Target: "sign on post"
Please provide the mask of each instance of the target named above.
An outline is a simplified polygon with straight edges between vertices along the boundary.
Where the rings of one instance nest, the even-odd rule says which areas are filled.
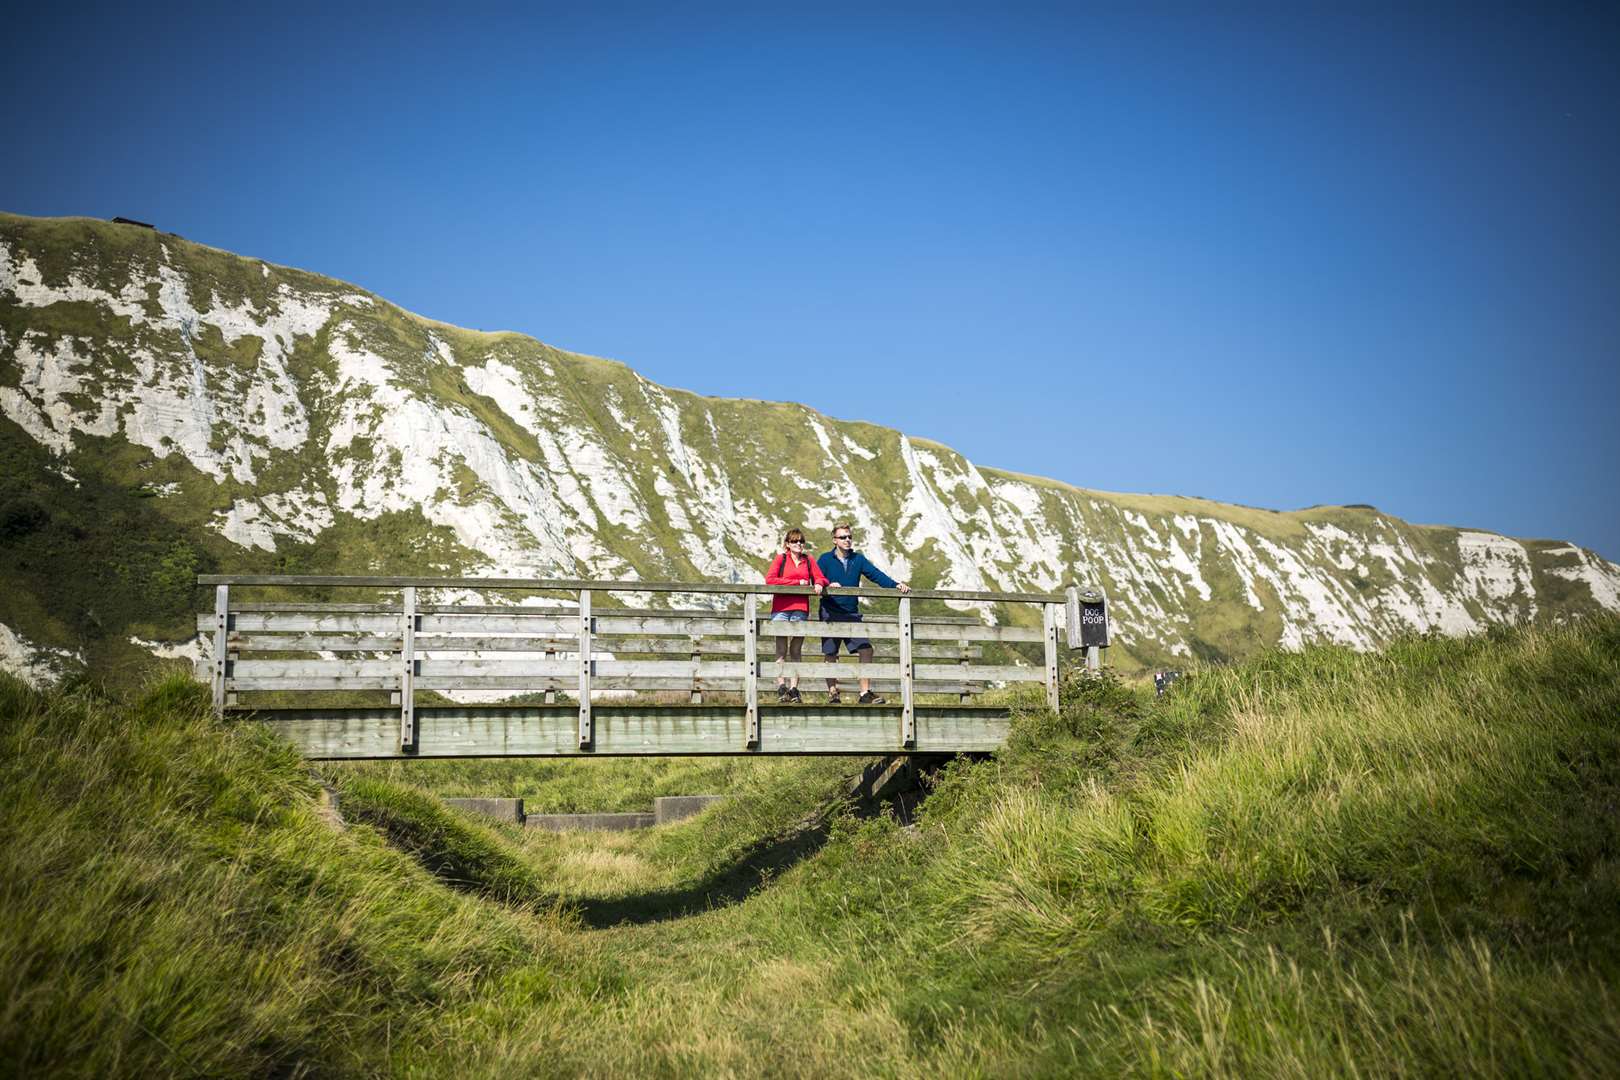
[[[1109,646],[1109,630],[1106,596],[1100,588],[1080,588],[1071,584],[1066,591],[1067,638],[1070,650],[1085,648],[1087,668],[1091,670],[1100,670],[1100,650]]]

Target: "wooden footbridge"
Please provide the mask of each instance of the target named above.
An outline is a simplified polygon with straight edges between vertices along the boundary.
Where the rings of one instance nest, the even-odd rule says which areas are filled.
[[[202,575],[198,584],[215,587],[215,611],[198,616],[199,629],[213,644],[208,665],[216,714],[247,714],[279,731],[310,758],[937,753],[995,750],[1006,738],[1009,711],[1002,691],[985,700],[993,684],[1037,683],[1056,707],[1060,634],[1096,668],[1108,621],[1101,594],[1072,587],[1064,594],[841,589],[892,611],[868,611],[860,628],[839,627],[873,640],[874,661],[824,664],[817,647],[826,623],[771,621],[764,600],[773,594],[811,594],[808,588],[740,584],[477,578]],[[1039,610],[1039,625],[995,625],[948,611],[946,600]],[[799,676],[806,704],[777,704],[773,691],[777,675]],[[806,661],[775,661],[776,638],[812,638]],[[891,704],[858,706],[853,689],[864,676]],[[633,599],[663,595],[673,606],[655,609],[609,606],[627,593]],[[837,674],[845,704],[826,704],[823,679]]]

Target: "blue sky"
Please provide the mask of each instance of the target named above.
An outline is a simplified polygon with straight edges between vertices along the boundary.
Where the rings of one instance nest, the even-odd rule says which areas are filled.
[[[351,280],[421,314],[465,326],[520,330],[560,347],[622,360],[655,381],[708,394],[803,401],[835,417],[868,420],[950,444],[979,463],[1111,490],[1185,494],[1286,510],[1318,503],[1368,502],[1408,520],[1573,540],[1620,561],[1620,101],[1620,17],[1613,6],[1272,5],[777,7],[570,5],[421,12],[382,6],[221,14],[211,7],[14,12],[0,82],[0,209],[35,215],[134,216],[203,243]]]

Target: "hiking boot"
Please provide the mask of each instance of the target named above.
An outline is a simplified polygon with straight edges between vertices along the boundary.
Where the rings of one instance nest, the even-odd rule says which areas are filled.
[[[836,690],[833,690],[828,693],[827,703],[831,705],[836,705],[841,704],[841,697],[840,692]]]
[[[792,700],[788,688],[784,685],[780,685],[776,687],[778,703],[788,703]]]
[[[790,703],[799,704],[803,703],[802,695],[797,687],[792,687],[788,692],[788,699]]]
[[[858,700],[861,705],[886,704],[886,699],[870,691],[861,694]]]

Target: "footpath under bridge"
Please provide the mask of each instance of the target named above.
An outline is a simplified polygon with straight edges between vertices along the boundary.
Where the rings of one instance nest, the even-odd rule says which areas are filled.
[[[247,715],[268,724],[313,759],[551,756],[950,753],[995,750],[1007,737],[1009,709],[984,699],[992,684],[1039,683],[1049,704],[1057,706],[1060,634],[1079,649],[1082,623],[1107,625],[1099,595],[1071,587],[1063,594],[923,590],[839,589],[868,601],[864,623],[847,629],[873,640],[874,660],[867,665],[843,655],[835,668],[818,651],[825,623],[770,621],[768,596],[813,593],[809,588],[738,584],[538,579],[330,576],[201,575],[198,584],[215,588],[215,609],[197,622],[212,644],[210,669],[215,713]],[[914,605],[949,611],[943,600],[1039,609],[1039,625],[995,625],[961,614],[914,614]],[[616,594],[670,594],[671,602],[713,606],[651,609],[609,606]],[[774,691],[777,675],[796,675],[808,697],[804,704],[777,704]],[[775,640],[784,637],[810,638],[805,661],[775,661]],[[853,702],[863,676],[891,703],[861,706]],[[457,597],[517,594],[541,603],[465,603]],[[845,704],[826,704],[823,680],[835,672]],[[1024,662],[986,663],[985,650]]]

